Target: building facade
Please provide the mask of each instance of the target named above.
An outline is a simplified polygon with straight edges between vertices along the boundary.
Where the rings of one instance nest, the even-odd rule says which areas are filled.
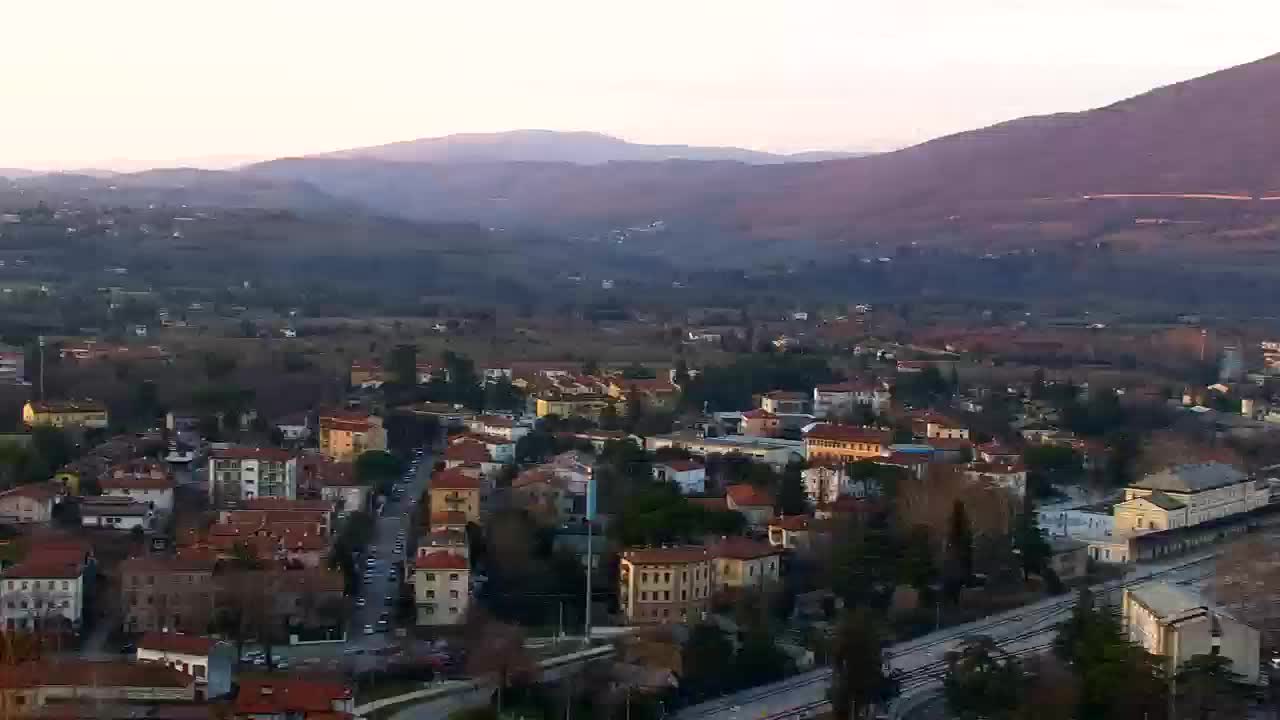
[[[44,425],[56,427],[79,427],[97,429],[108,427],[109,417],[106,405],[92,400],[79,401],[31,401],[26,403],[23,409],[23,422],[29,427]]]
[[[470,566],[466,556],[449,551],[440,550],[419,555],[414,562],[414,587],[417,625],[457,625],[465,621],[470,604]]]
[[[825,423],[817,423],[809,428],[805,435],[804,443],[808,460],[812,463],[824,461],[851,462],[883,457],[892,441],[892,431],[876,428]]]
[[[387,447],[387,436],[382,417],[357,412],[337,411],[328,411],[319,416],[319,447],[321,454],[336,461],[352,461],[362,453],[368,451],[385,451]]]
[[[624,551],[619,555],[619,597],[620,609],[627,624],[673,624],[699,621],[709,608],[712,576],[711,556],[705,547],[633,549]]]
[[[1122,600],[1122,619],[1129,640],[1154,655],[1164,658],[1167,672],[1172,673],[1193,657],[1199,655],[1218,655],[1231,660],[1230,670],[1246,683],[1257,684],[1260,677],[1260,632],[1216,609],[1199,595],[1181,587],[1158,582],[1125,589]]]
[[[295,498],[297,486],[297,460],[287,451],[271,448],[232,447],[214,450],[210,455],[208,463],[208,483],[211,503],[216,507],[232,506],[257,498]]]

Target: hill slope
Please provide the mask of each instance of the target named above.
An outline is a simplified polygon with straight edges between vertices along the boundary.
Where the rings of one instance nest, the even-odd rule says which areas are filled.
[[[608,135],[591,132],[567,132],[544,130],[517,130],[508,132],[459,134],[397,142],[378,146],[350,149],[309,156],[313,158],[352,159],[441,164],[522,162],[563,162],[584,165],[593,165],[614,162],[650,162],[678,159],[708,161],[730,161],[754,164],[769,164],[793,161],[809,161],[853,156],[860,154],[818,151],[791,156],[731,147],[711,147],[680,145],[656,145],[633,143]]]
[[[288,159],[250,166],[245,174],[310,183],[327,192],[412,217],[524,223],[546,226],[617,225],[662,218],[756,237],[854,239],[903,227],[917,228],[971,223],[980,228],[997,222],[1105,222],[1110,211],[1082,201],[1082,195],[1108,193],[1214,193],[1280,196],[1280,143],[1275,140],[1274,119],[1280,116],[1280,59],[1279,55],[1156,90],[1091,111],[1026,118],[942,138],[892,153],[819,162],[753,165],[736,162],[615,162],[594,165],[571,162],[481,162],[477,154],[468,164],[384,162],[352,151],[322,158]],[[411,143],[381,153],[397,160],[460,156],[411,153],[411,149],[438,147]],[[1279,201],[1249,207],[1250,212],[1280,213]],[[582,146],[610,145],[612,139],[588,134]]]

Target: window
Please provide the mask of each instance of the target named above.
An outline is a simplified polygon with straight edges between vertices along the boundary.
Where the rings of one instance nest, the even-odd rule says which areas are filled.
[[[28,590],[29,588],[29,584],[27,581],[23,581],[21,585],[22,590]]]
[[[449,577],[450,582],[455,582],[459,580],[459,574],[457,573],[451,573]]]
[[[648,573],[646,572],[642,572],[640,576],[640,580],[642,583],[647,582],[648,582]]]
[[[457,599],[459,596],[459,592],[456,590],[451,590],[450,593],[450,597],[453,599]]]
[[[434,615],[435,611],[435,607],[432,605],[428,605],[424,607],[425,611],[425,614],[430,615]]]
[[[646,591],[643,591],[640,593],[641,597],[640,599],[643,601],[647,601],[648,599],[648,594],[650,594]]]
[[[670,583],[671,579],[671,574],[671,572],[664,573],[664,583]]]
[[[425,573],[424,579],[427,581],[435,581],[435,574],[433,573]]]
[[[670,595],[671,595],[670,591],[664,591],[664,600],[669,601],[670,599]]]
[[[195,678],[202,678],[206,677],[206,666],[202,665],[193,665],[194,673]]]
[[[458,614],[458,608],[452,605],[449,609],[450,614]]]
[[[687,590],[682,590],[681,593],[681,600],[687,600],[688,592]]]
[[[62,590],[66,591],[70,589],[70,585],[69,581],[64,580],[63,582],[62,580]]]

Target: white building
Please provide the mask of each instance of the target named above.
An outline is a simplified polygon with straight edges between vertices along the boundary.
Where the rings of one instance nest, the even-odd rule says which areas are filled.
[[[131,476],[122,477],[106,477],[99,482],[104,497],[115,497],[126,498],[146,505],[157,512],[170,513],[174,508],[174,482],[167,477]]]
[[[418,556],[415,560],[414,586],[418,625],[456,625],[464,622],[470,605],[470,566],[466,557],[449,551],[438,551]]]
[[[682,494],[700,494],[705,492],[706,469],[702,464],[691,460],[674,460],[663,462],[655,462],[652,467],[653,476],[656,481],[663,482],[672,482],[678,486]]]
[[[1113,508],[1117,533],[1150,532],[1190,526],[1232,515],[1243,513],[1265,506],[1270,500],[1270,489],[1230,465],[1216,462],[1174,466],[1146,476],[1125,489],[1124,500]]]
[[[5,631],[28,630],[62,624],[78,629],[82,621],[83,603],[83,565],[78,562],[49,562],[36,559],[10,567],[0,575],[0,614]]]
[[[967,465],[964,471],[966,478],[969,482],[980,483],[1003,488],[1020,498],[1025,496],[1027,488],[1027,471],[1025,466],[1020,462],[1012,464],[1001,464],[985,462],[975,462]]]
[[[0,493],[0,521],[12,524],[48,523],[52,518],[52,513],[59,497],[58,487],[52,483],[35,483],[16,487]]]
[[[802,470],[802,478],[806,493],[811,503],[818,506],[834,503],[841,495],[853,494],[849,476],[842,465],[824,465],[816,464]]]
[[[147,504],[128,497],[103,495],[105,496],[82,498],[80,505],[81,523],[83,527],[107,528],[116,530],[131,531],[137,528],[144,530],[150,529],[155,512]]]
[[[343,478],[322,478],[320,491],[322,499],[334,503],[338,512],[346,512],[364,511],[370,507],[369,502],[372,489],[368,486],[356,483],[353,479]]]
[[[513,443],[530,432],[530,428],[509,417],[496,415],[482,415],[471,419],[467,422],[467,426],[470,431],[476,434],[502,438]]]
[[[206,698],[217,698],[231,692],[231,682],[235,653],[231,644],[196,635],[190,635],[174,632],[148,632],[137,642],[135,659],[140,662],[150,662],[164,664],[195,678],[199,694]]]
[[[216,507],[234,504],[260,497],[270,497],[292,499],[296,498],[297,478],[297,460],[288,451],[272,448],[227,447],[211,451],[208,463],[208,483],[211,503]]]
[[[758,462],[769,464],[778,469],[784,468],[792,462],[803,460],[806,456],[805,443],[800,441],[740,435],[716,437],[704,437],[694,432],[678,432],[670,434],[653,436],[647,439],[648,449],[655,450],[668,447],[682,448],[693,454],[702,456],[740,454]]]
[[[1166,659],[1166,670],[1171,674],[1193,657],[1199,655],[1218,655],[1231,660],[1230,670],[1241,677],[1243,682],[1254,684],[1259,683],[1260,633],[1214,607],[1199,595],[1184,588],[1157,582],[1123,590],[1122,618],[1129,640],[1150,653]]]
[[[813,414],[818,418],[834,419],[852,412],[858,406],[866,407],[878,413],[887,405],[891,398],[889,391],[880,384],[872,381],[851,380],[839,383],[819,385],[813,390]]]

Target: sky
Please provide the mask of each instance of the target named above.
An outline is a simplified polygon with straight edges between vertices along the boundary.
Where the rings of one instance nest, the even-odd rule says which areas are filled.
[[[208,166],[450,134],[529,128],[599,131],[637,142],[732,145],[772,151],[889,149],[1025,115],[1093,108],[1159,86],[1280,52],[1280,1],[1252,0],[1218,3],[1201,0],[834,0],[536,0],[216,0],[44,0],[6,3],[4,13],[5,103],[0,108],[0,168],[60,169],[83,168],[133,169],[182,164]]]

